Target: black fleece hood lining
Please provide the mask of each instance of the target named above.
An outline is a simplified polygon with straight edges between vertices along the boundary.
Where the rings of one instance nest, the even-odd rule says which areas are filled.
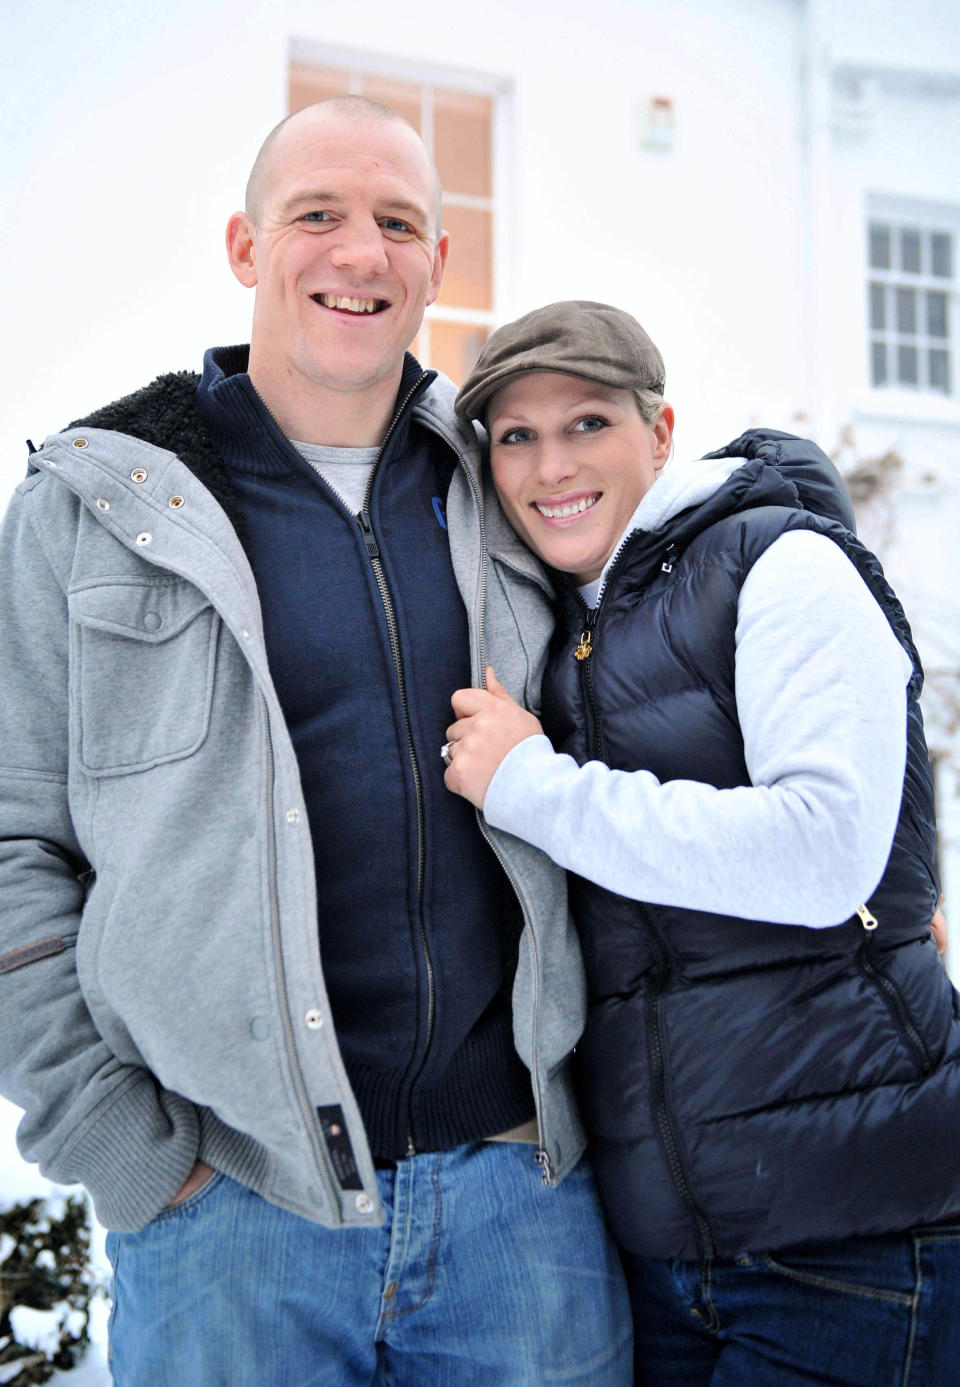
[[[196,393],[201,378],[195,372],[184,371],[161,375],[147,386],[72,423],[69,428],[98,428],[124,434],[176,454],[211,494],[227,515],[245,549],[248,541],[245,519],[237,502],[227,469],[198,407]]]

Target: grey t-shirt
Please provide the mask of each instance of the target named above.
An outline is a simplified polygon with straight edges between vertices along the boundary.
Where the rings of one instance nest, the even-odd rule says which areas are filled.
[[[332,488],[348,508],[357,514],[361,511],[369,479],[379,452],[379,447],[340,447],[311,444],[293,440],[293,445],[304,458],[323,478]]]

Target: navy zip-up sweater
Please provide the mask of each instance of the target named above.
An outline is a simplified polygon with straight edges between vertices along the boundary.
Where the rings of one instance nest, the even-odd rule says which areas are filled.
[[[247,531],[247,546],[259,589],[270,668],[298,759],[315,853],[321,955],[340,1046],[376,1158],[395,1159],[412,1150],[443,1149],[509,1129],[534,1113],[529,1075],[513,1048],[510,998],[521,920],[516,898],[465,801],[446,792],[440,755],[453,690],[470,684],[466,618],[452,571],[442,506],[455,459],[446,443],[411,419],[412,401],[433,376],[408,355],[398,396],[398,414],[378,463],[367,505],[372,538],[283,435],[246,375],[246,347],[208,351],[197,403],[225,460]]]

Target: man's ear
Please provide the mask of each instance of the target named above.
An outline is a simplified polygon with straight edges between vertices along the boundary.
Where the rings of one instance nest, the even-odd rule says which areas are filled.
[[[431,304],[436,300],[442,284],[449,247],[449,234],[442,230],[436,244],[430,286],[426,300],[427,305]]]
[[[226,245],[229,262],[235,277],[246,287],[254,287],[257,283],[255,240],[255,231],[250,218],[246,212],[235,212],[228,222],[226,233]]]

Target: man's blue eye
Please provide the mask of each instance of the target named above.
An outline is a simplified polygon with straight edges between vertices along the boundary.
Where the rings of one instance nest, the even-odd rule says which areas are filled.
[[[319,222],[328,218],[330,214],[325,211],[310,211],[303,216],[305,221]]]
[[[402,233],[411,231],[411,226],[401,219],[395,218],[385,218],[382,224],[384,228],[389,231],[401,232]]]

